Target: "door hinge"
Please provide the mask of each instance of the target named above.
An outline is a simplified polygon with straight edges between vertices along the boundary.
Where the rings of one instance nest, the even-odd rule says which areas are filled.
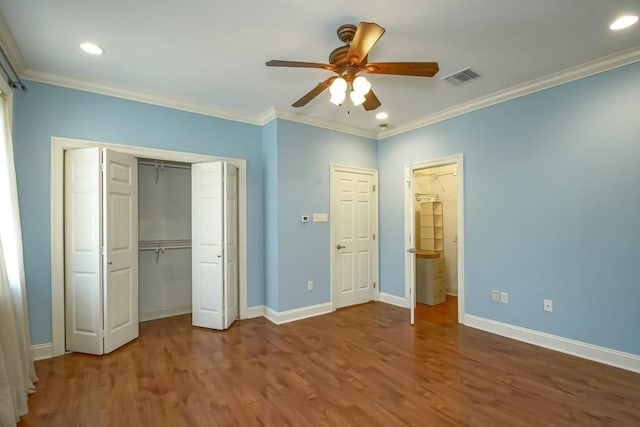
[[[407,180],[406,183],[407,181],[408,188],[411,188],[411,181]]]
[[[374,242],[376,239],[376,235],[377,234],[373,233],[373,238]]]
[[[376,185],[373,185],[373,192],[377,191],[376,190]]]
[[[376,282],[373,282],[373,288],[376,289]]]

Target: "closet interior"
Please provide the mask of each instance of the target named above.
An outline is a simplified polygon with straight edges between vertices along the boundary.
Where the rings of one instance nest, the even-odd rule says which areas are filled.
[[[447,295],[457,295],[457,194],[458,190],[456,165],[452,164],[416,170],[414,176],[414,191],[416,250],[416,302],[424,304],[435,305],[445,303]]]
[[[192,312],[192,306],[191,189],[191,164],[147,159],[138,159],[138,218],[139,280],[139,320],[143,321],[184,314]]]

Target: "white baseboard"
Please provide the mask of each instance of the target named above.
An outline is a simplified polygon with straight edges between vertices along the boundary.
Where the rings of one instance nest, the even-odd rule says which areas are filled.
[[[264,316],[272,322],[277,325],[316,316],[326,314],[332,312],[331,302],[319,304],[280,312],[275,311],[269,307],[265,307],[265,312]]]
[[[492,320],[472,315],[465,314],[465,325],[510,338],[557,351],[635,372],[640,373],[640,356],[587,343],[542,332]]]
[[[245,315],[244,319],[250,319],[264,316],[265,314],[265,306],[261,305],[260,306],[248,307],[245,313]]]
[[[407,301],[406,303],[405,298],[386,293],[380,292],[379,295],[379,301],[400,307],[404,308],[408,308]]]
[[[458,296],[458,290],[456,289],[447,289],[446,291],[447,295]]]
[[[31,350],[32,348],[32,353],[34,360],[40,360],[47,359],[53,357],[53,347],[52,343],[44,343],[40,344],[32,345]]]
[[[180,307],[171,309],[161,310],[153,312],[145,313],[140,313],[139,318],[139,322],[142,322],[152,320],[180,315],[187,314],[192,312],[192,306],[190,305],[188,306]]]

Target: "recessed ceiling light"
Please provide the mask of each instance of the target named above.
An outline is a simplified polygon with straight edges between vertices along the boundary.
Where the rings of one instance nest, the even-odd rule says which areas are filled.
[[[375,117],[379,120],[383,120],[388,118],[388,113],[384,112],[378,112]]]
[[[618,18],[611,24],[609,28],[612,30],[618,30],[626,28],[634,24],[639,20],[638,16],[630,15],[626,15]]]
[[[80,48],[87,53],[94,55],[101,55],[105,52],[104,51],[101,47],[93,43],[89,42],[85,42],[80,44]]]

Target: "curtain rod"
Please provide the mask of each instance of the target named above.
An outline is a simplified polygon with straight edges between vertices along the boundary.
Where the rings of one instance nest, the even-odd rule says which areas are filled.
[[[19,86],[24,91],[27,89],[9,59],[1,45],[0,46],[0,54],[5,63],[7,64],[16,80],[14,81],[11,76],[11,75],[4,66],[0,60],[0,68],[6,77],[9,85],[12,88],[16,88]]]

